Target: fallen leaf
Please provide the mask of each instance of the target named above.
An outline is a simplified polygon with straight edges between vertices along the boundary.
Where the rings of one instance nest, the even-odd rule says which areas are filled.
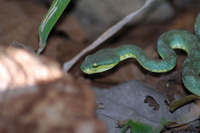
[[[196,104],[192,103],[185,105],[178,109],[173,113],[169,112],[169,107],[166,103],[168,102],[167,96],[163,94],[162,94],[157,91],[138,81],[132,80],[133,81],[126,82],[117,86],[112,87],[107,89],[103,89],[94,87],[94,89],[96,92],[96,100],[101,103],[104,108],[102,109],[97,109],[97,115],[99,119],[104,121],[105,122],[107,127],[107,131],[110,133],[116,133],[121,131],[121,129],[117,128],[116,129],[116,125],[117,121],[123,121],[131,119],[135,121],[139,120],[142,123],[146,124],[151,125],[154,127],[160,126],[159,125],[162,120],[162,118],[164,118],[168,121],[172,121],[180,123],[184,123],[192,121],[199,118],[200,113],[200,109],[199,108]],[[149,97],[151,98],[158,104],[157,109],[153,106],[152,105],[150,106],[149,102],[145,102],[148,96]]]

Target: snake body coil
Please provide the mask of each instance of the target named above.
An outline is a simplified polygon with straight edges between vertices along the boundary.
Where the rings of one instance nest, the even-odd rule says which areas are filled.
[[[200,12],[196,19],[195,26],[195,35],[186,31],[180,30],[176,30],[167,32],[161,35],[158,40],[157,44],[157,48],[158,52],[162,59],[160,60],[155,60],[150,58],[146,55],[142,49],[134,45],[123,45],[119,47],[112,49],[104,49],[97,52],[92,55],[87,56],[85,60],[81,66],[81,70],[85,73],[89,74],[98,73],[105,71],[110,69],[116,65],[121,61],[128,58],[134,58],[146,69],[152,72],[156,72],[158,73],[165,72],[169,71],[174,68],[177,62],[177,57],[175,51],[172,49],[181,49],[187,52],[187,57],[184,62],[182,68],[182,80],[186,88],[193,93],[200,96],[200,75],[199,77],[200,69]]]

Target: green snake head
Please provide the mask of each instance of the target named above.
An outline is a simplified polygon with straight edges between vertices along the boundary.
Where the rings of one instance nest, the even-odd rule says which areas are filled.
[[[117,55],[117,52],[112,49],[103,49],[91,55],[88,55],[85,59],[80,68],[81,68],[82,71],[87,74],[91,74],[103,72],[108,70],[112,68],[117,64],[119,63],[120,59],[119,60],[119,55]]]

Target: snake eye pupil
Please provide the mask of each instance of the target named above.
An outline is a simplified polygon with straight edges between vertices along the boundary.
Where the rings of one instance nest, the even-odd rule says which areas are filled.
[[[98,66],[97,62],[96,64],[95,62],[92,66],[95,68]]]

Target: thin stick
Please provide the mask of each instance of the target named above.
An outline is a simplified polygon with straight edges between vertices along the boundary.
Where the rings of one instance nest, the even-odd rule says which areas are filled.
[[[138,10],[134,12],[131,13],[125,17],[120,21],[107,30],[98,38],[90,45],[84,49],[77,55],[72,59],[69,61],[65,62],[63,66],[63,70],[66,72],[69,71],[72,66],[84,55],[88,52],[92,50],[98,46],[103,42],[109,38],[118,31],[126,24],[132,20],[136,15],[149,6],[154,0],[146,0],[145,4]]]

